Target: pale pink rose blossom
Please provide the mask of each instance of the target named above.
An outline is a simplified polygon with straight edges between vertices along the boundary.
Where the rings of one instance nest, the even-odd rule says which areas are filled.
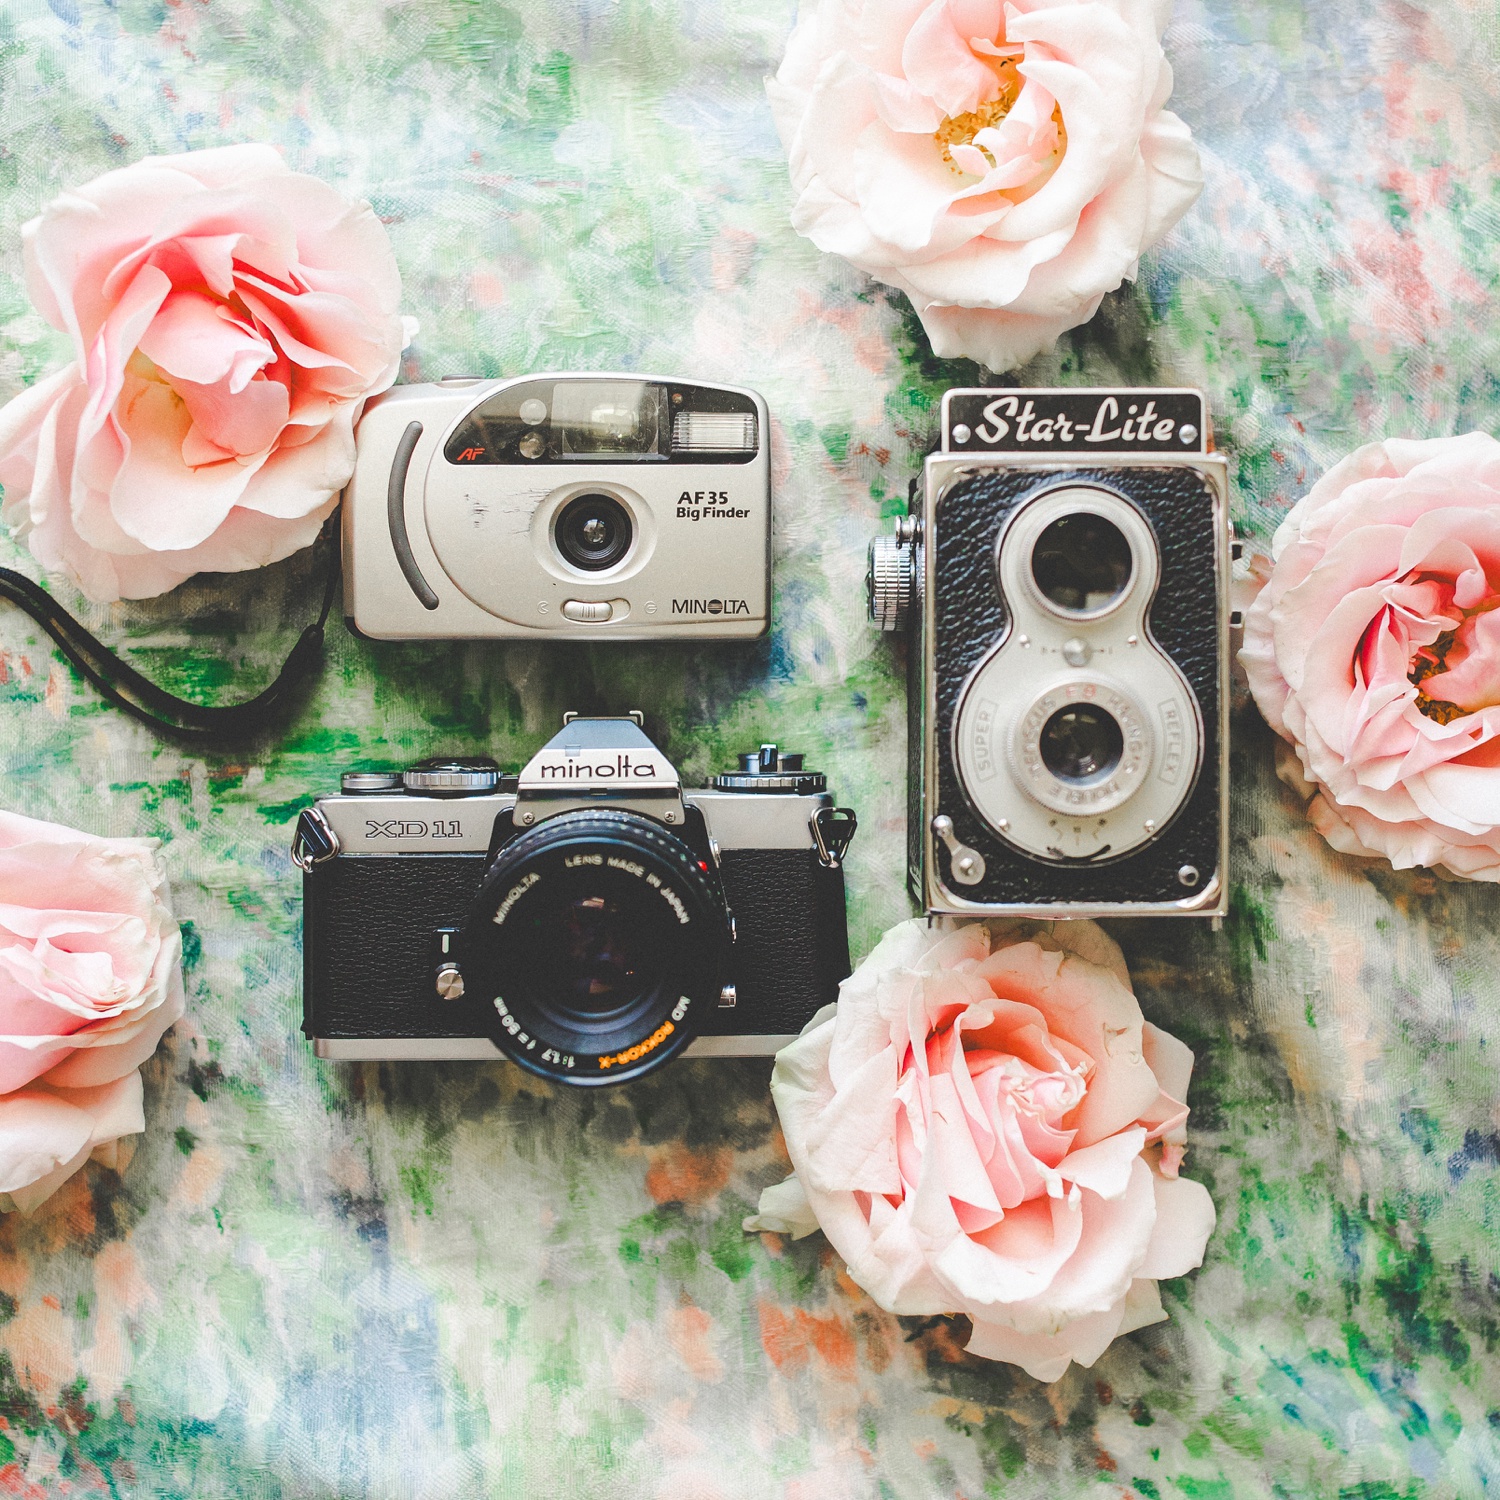
[[[1247,613],[1241,661],[1262,714],[1296,754],[1282,774],[1308,798],[1313,825],[1341,852],[1387,858],[1397,869],[1423,865],[1482,881],[1500,878],[1500,441],[1473,432],[1459,437],[1420,441],[1391,440],[1362,447],[1330,470],[1290,512],[1275,533],[1270,577]]]
[[[103,838],[0,811],[0,1209],[33,1210],[90,1158],[121,1167],[120,1140],[145,1129],[140,1064],[153,1054],[163,1034],[184,1011],[180,931],[167,905],[165,879],[151,839]]]
[[[1192,1055],[1184,1044],[1144,1020],[1118,947],[1094,923],[972,923],[942,932],[912,920],[893,929],[774,1065],[772,1090],[795,1174],[766,1193],[746,1228],[805,1234],[820,1226],[855,1279],[886,1311],[910,1315],[965,1314],[972,1320],[971,1353],[1017,1364],[1042,1381],[1059,1379],[1073,1361],[1087,1368],[1118,1335],[1164,1319],[1156,1282],[1199,1266],[1216,1216],[1203,1186],[1180,1176]]]
[[[1159,41],[1171,7],[1156,0],[814,0],[796,25],[769,93],[797,195],[792,225],[816,244],[909,296],[939,356],[974,358],[995,371],[1008,369],[1051,347],[1060,333],[1091,318],[1105,295],[1136,275],[1139,255],[1163,236],[1195,201],[1203,182],[1198,155],[1184,122],[1163,109],[1173,78]]]
[[[0,481],[5,487],[4,515],[45,568],[67,570],[95,600],[155,596],[200,571],[238,571],[273,562],[313,542],[353,469],[355,425],[365,398],[393,383],[404,341],[399,276],[386,232],[371,210],[315,178],[293,173],[268,145],[242,145],[140,161],[60,196],[23,229],[27,289],[44,318],[71,337],[76,361],[20,394],[0,414]]]

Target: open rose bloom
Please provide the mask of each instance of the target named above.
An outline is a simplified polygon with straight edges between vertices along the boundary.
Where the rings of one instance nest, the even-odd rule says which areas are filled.
[[[798,21],[777,76],[768,86],[797,196],[792,224],[815,244],[909,295],[939,356],[974,358],[995,371],[1012,368],[1051,346],[1060,333],[1091,318],[1105,294],[1136,274],[1139,254],[1162,237],[1195,200],[1203,184],[1198,156],[1185,124],[1163,109],[1173,78],[1159,42],[1171,5],[1151,0],[815,0]]]
[[[24,228],[27,285],[35,305],[74,345],[76,361],[16,397],[0,414],[0,481],[6,490],[3,514],[46,568],[66,570],[96,600],[159,595],[198,571],[237,571],[276,561],[313,542],[353,469],[355,425],[365,398],[393,383],[403,345],[399,276],[386,233],[367,204],[353,202],[317,179],[292,173],[269,146],[245,145],[142,160],[62,195]]]
[[[184,1008],[180,931],[166,903],[165,883],[153,840],[102,838],[0,811],[0,1209],[33,1210],[92,1156],[110,1167],[121,1167],[120,1139],[145,1129],[140,1067]]]
[[[913,920],[893,929],[775,1065],[772,1089],[795,1175],[767,1192],[747,1228],[804,1234],[821,1227],[859,1284],[888,1312],[918,1315],[965,1313],[972,1321],[971,1353],[1018,1364],[1039,1380],[1054,1381],[1074,1362],[1089,1367],[1116,1336],[1165,1318],[1155,1283],[1199,1266],[1216,1217],[1206,1189],[1180,1176],[1192,1055],[1184,1044],[1143,1020],[1119,949],[1094,923],[975,923],[940,932]]]
[[[1291,744],[1298,764],[1283,771],[1311,801],[1308,815],[1340,852],[1386,857],[1396,867],[1429,866],[1474,879],[1500,881],[1500,442],[1475,432],[1455,439],[1379,442],[1360,449],[1329,471],[1290,512],[1274,536],[1271,576],[1247,614],[1241,661],[1266,721]]]

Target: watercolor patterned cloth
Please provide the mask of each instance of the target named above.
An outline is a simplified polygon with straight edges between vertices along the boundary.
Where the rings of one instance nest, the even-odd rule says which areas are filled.
[[[1500,1484],[1500,893],[1336,857],[1274,781],[1271,733],[1243,708],[1234,731],[1234,912],[1227,924],[1117,923],[1146,1013],[1195,1048],[1191,1173],[1214,1192],[1220,1220],[1200,1273],[1162,1287],[1171,1322],[1135,1333],[1053,1387],[967,1357],[950,1323],[887,1317],[854,1287],[822,1243],[746,1239],[739,1221],[785,1166],[761,1062],[679,1064],[639,1086],[595,1095],[547,1087],[505,1066],[324,1067],[299,1037],[299,883],[285,853],[294,813],[350,763],[391,764],[444,749],[522,760],[569,710],[644,709],[694,779],[766,737],[803,748],[862,817],[849,868],[855,951],[908,911],[901,885],[905,727],[900,653],[863,621],[863,551],[932,439],[939,392],[976,372],[927,355],[908,308],[790,231],[790,190],[763,89],[792,21],[788,7],[751,0],[504,5],[488,0],[54,0],[0,5],[0,394],[9,395],[66,355],[22,293],[18,226],[59,189],[141,155],[256,138],[372,203],[390,227],[420,333],[405,375],[624,367],[745,381],[765,393],[776,423],[776,628],[766,643],[711,649],[366,644],[335,630],[326,672],[279,746],[254,760],[173,750],[96,702],[22,616],[0,611],[0,801],[102,833],[161,835],[186,938],[189,1011],[146,1072],[147,1132],[123,1177],[90,1167],[34,1218],[0,1220],[0,1493],[54,1496],[335,1497],[557,1496],[663,1500],[882,1497],[1476,1497]],[[1468,1],[1182,0],[1165,42],[1208,175],[1203,199],[1124,291],[1024,379],[1203,385],[1234,465],[1236,522],[1259,541],[1319,471],[1366,437],[1497,428],[1500,137],[1494,16]],[[256,576],[196,583],[166,600],[85,612],[145,668],[191,692],[264,677],[313,610],[311,567],[299,558]]]

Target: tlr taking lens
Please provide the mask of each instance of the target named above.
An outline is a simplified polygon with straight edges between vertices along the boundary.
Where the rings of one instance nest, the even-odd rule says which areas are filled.
[[[1033,548],[1031,563],[1034,577],[1040,592],[1059,609],[1074,613],[1088,613],[1102,609],[1124,592],[1134,571],[1129,543],[1120,530],[1105,517],[1087,512],[1079,512],[1058,518],[1045,528]]]
[[[1057,711],[1048,719],[1040,734],[1039,749],[1043,763],[1057,780],[1077,784],[1088,784],[1100,781],[1112,773],[1121,761],[1124,745],[1122,731],[1114,716],[1096,705],[1074,704]]]
[[[630,517],[619,501],[605,494],[589,493],[574,498],[564,506],[555,523],[555,537],[558,550],[565,560],[573,566],[584,571],[602,571],[620,561],[629,549],[633,533]]]

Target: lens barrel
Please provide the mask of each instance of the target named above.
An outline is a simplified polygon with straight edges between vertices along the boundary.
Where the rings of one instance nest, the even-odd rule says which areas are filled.
[[[501,850],[485,880],[462,935],[464,971],[472,991],[483,999],[491,1037],[513,1060],[534,1073],[578,1084],[608,1084],[638,1077],[674,1057],[688,1044],[722,988],[728,932],[725,908],[703,867],[686,843],[644,815],[618,810],[584,810],[557,815],[518,836]]]
[[[629,550],[634,535],[630,515],[616,498],[602,493],[586,493],[573,498],[563,506],[556,519],[554,535],[558,551],[566,562],[581,571],[596,572],[610,568],[620,561]]]

